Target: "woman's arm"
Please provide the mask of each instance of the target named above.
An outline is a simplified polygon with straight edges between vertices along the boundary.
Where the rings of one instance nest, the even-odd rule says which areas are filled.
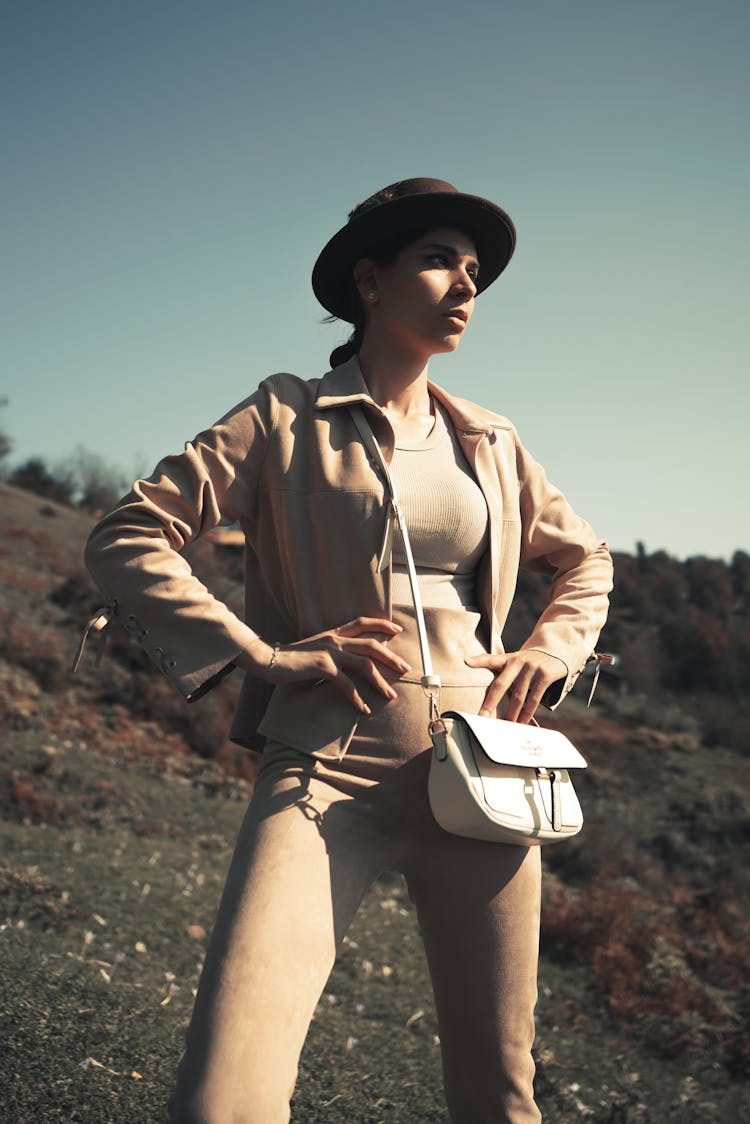
[[[243,520],[253,526],[259,487],[263,488],[263,467],[279,406],[273,376],[245,401],[186,446],[184,453],[163,459],[149,479],[136,481],[131,492],[95,527],[85,547],[85,562],[125,628],[138,640],[176,688],[191,702],[237,665],[257,678],[275,683],[327,679],[363,713],[369,712],[354,679],[370,684],[388,699],[396,695],[385,674],[398,677],[410,668],[381,642],[401,630],[389,620],[362,617],[310,638],[276,648],[256,633],[198,580],[181,552],[192,542],[223,521]]]
[[[259,637],[197,579],[181,552],[191,543],[224,520],[233,521],[253,512],[260,469],[274,420],[274,400],[269,379],[255,393],[185,447],[184,453],[163,458],[148,479],[136,481],[130,493],[94,527],[84,550],[84,561],[122,625],[136,638],[176,688],[189,700],[196,697],[232,665],[239,653],[258,644]]]
[[[496,677],[488,690],[482,708],[492,713],[502,700],[507,698],[505,716],[509,720],[528,722],[541,702],[555,708],[569,691],[591,655],[606,618],[613,571],[612,559],[605,543],[598,539],[590,525],[575,513],[559,489],[551,485],[542,466],[528,453],[516,436],[516,465],[518,477],[521,524],[520,565],[551,576],[548,604],[520,651],[474,658],[469,666],[492,668]]]

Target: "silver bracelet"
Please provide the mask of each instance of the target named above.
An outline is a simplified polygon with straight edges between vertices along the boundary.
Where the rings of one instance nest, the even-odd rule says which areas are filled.
[[[278,653],[281,646],[278,642],[271,645],[273,650],[267,669],[269,671],[273,670],[276,664],[277,660]]]

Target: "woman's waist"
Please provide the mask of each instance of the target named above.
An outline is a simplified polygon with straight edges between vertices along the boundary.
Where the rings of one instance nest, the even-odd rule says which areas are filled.
[[[469,667],[464,663],[468,657],[486,654],[488,650],[479,613],[460,609],[450,609],[424,606],[425,623],[433,671],[447,684],[485,686],[494,678],[490,669]],[[424,672],[414,607],[397,605],[393,607],[392,619],[404,630],[387,643],[390,649],[411,665],[411,670],[401,678],[406,682],[419,682]]]
[[[417,569],[417,575],[420,598],[424,607],[467,610],[474,613],[478,612],[476,600],[476,576],[474,572],[465,573],[445,571],[421,567]],[[408,573],[405,567],[394,564],[391,574],[391,602],[394,607],[413,607],[413,597]]]

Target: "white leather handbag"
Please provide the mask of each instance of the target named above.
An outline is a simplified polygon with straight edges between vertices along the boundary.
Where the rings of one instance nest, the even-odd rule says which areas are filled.
[[[586,761],[565,735],[557,731],[465,713],[447,711],[429,725],[433,748],[428,785],[429,800],[435,818],[444,829],[453,833],[480,839],[530,845],[557,842],[578,834],[583,822],[581,807],[569,774],[571,768],[586,768]]]
[[[433,747],[428,784],[428,794],[432,812],[440,826],[452,833],[473,838],[530,846],[561,841],[578,833],[584,823],[580,805],[568,770],[586,767],[586,761],[565,735],[558,731],[457,711],[439,712],[440,679],[433,671],[415,565],[407,528],[385,458],[361,408],[352,406],[350,412],[363,440],[383,472],[390,495],[390,513],[379,564],[381,569],[388,565],[394,523],[401,530],[416,618],[423,669],[422,686],[430,700],[431,718],[429,729]]]

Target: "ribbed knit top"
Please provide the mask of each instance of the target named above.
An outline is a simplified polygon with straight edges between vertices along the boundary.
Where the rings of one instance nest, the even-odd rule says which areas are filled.
[[[434,671],[441,676],[443,685],[487,688],[494,675],[488,668],[467,668],[465,658],[487,652],[487,639],[477,604],[476,579],[478,565],[489,544],[489,520],[485,498],[469,466],[448,417],[436,403],[436,422],[428,438],[418,443],[397,442],[390,468],[411,539]],[[403,677],[403,681],[419,682],[423,673],[412,597],[401,536],[396,530],[393,543],[391,595],[393,619],[404,629],[388,646],[411,665],[412,670]]]
[[[423,601],[426,606],[471,609],[476,606],[475,577],[477,566],[488,545],[488,515],[485,499],[463,453],[451,424],[437,405],[435,425],[427,438],[417,443],[397,442],[390,468],[408,528]],[[392,597],[394,606],[412,605],[401,534],[397,532],[394,539]]]

